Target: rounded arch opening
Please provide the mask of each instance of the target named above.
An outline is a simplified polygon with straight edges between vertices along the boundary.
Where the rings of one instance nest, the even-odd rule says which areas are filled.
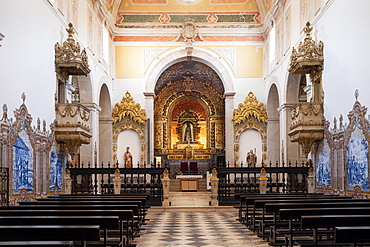
[[[123,156],[126,149],[128,147],[130,148],[130,152],[132,155],[132,168],[136,168],[138,167],[138,163],[140,164],[141,163],[140,150],[140,138],[139,134],[135,131],[130,129],[128,129],[119,133],[117,142],[119,149],[118,147],[117,154],[117,159],[120,165],[122,168],[125,162]]]
[[[239,143],[240,163],[242,161],[244,165],[245,168],[246,166],[246,155],[251,149],[256,156],[257,158],[257,164],[260,164],[262,161],[262,139],[261,134],[258,130],[252,129],[248,129],[244,131],[243,131],[240,136]]]
[[[182,47],[178,48],[172,49],[166,52],[154,59],[147,69],[145,74],[145,78],[146,84],[145,88],[147,92],[154,92],[158,79],[162,73],[166,70],[171,66],[177,63],[190,60],[186,50]],[[226,91],[234,91],[233,79],[231,75],[233,74],[230,66],[214,52],[198,47],[194,47],[190,59],[194,61],[202,63],[208,66],[217,73],[221,80]]]
[[[267,153],[268,161],[275,162],[280,161],[280,122],[278,109],[280,105],[279,100],[279,95],[278,90],[276,84],[272,84],[269,91],[267,103],[266,108],[268,117],[267,132]]]
[[[112,159],[112,153],[111,148],[106,148],[111,146],[112,136],[112,118],[111,101],[109,91],[107,85],[103,84],[101,87],[99,97],[99,105],[101,109],[99,116],[99,163],[102,162],[106,163]]]

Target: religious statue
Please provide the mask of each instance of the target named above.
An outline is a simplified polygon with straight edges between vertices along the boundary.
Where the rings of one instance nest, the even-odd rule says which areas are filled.
[[[192,138],[193,140],[192,135],[191,128],[190,124],[186,124],[185,130],[184,141],[193,141]]]
[[[129,150],[130,150],[130,147],[128,147],[127,146],[126,151],[123,156],[124,161],[125,163],[125,167],[128,168],[132,168],[133,161],[133,157]]]
[[[257,157],[253,152],[253,150],[250,150],[247,154],[246,158],[246,162],[249,168],[250,167],[255,167],[255,166],[257,162]]]

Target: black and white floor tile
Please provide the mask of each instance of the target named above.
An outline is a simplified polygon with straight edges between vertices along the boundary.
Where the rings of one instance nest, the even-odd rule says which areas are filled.
[[[226,212],[212,212],[208,213],[198,212],[194,212],[175,212],[149,213],[148,216],[150,220],[146,226],[140,237],[135,239],[133,243],[137,244],[137,247],[153,247],[166,246],[173,247],[189,246],[236,247],[267,247],[269,244],[256,236],[256,234],[250,231],[236,220],[237,216],[236,213]]]

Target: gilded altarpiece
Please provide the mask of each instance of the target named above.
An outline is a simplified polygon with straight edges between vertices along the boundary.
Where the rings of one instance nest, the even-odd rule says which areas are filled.
[[[238,106],[238,109],[234,109],[233,117],[235,138],[234,149],[234,155],[236,163],[240,163],[240,156],[239,152],[240,146],[239,147],[240,136],[244,131],[249,130],[254,130],[260,133],[262,144],[262,158],[264,163],[267,158],[267,126],[268,118],[266,109],[264,103],[258,101],[256,97],[253,92],[249,92],[243,104],[241,102]]]
[[[353,109],[349,112],[348,117],[349,123],[345,126],[342,115],[339,118],[339,124],[335,117],[333,123],[333,128],[329,128],[330,124],[329,121],[326,121],[324,134],[324,140],[319,144],[317,149],[313,156],[316,161],[316,185],[318,191],[330,194],[349,194],[357,198],[367,197],[370,195],[369,188],[369,154],[370,126],[369,121],[366,117],[367,111],[367,107],[361,105],[358,99],[359,94],[357,89],[355,95],[356,100],[354,104]]]
[[[223,85],[219,77],[212,69],[205,65],[197,62],[188,61],[173,65],[163,73],[159,79],[155,90],[156,96],[154,108],[154,141],[155,155],[164,157],[169,160],[183,160],[187,159],[210,160],[215,155],[224,155],[224,145],[225,140],[224,129],[224,108]]]
[[[126,130],[132,130],[136,132],[139,136],[140,140],[140,165],[144,164],[145,160],[146,142],[146,133],[145,129],[147,120],[145,110],[141,109],[141,105],[139,103],[135,103],[134,99],[129,92],[126,92],[122,99],[120,103],[116,103],[112,111],[113,125],[113,145],[112,149],[113,153],[113,159],[114,161],[118,160],[117,154],[118,146],[118,137],[120,133]]]

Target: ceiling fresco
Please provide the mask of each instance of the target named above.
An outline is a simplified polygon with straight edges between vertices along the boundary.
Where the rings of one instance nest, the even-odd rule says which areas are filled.
[[[263,18],[266,14],[273,6],[272,0],[105,0],[105,6],[116,20],[116,26],[122,28],[130,26],[145,25],[178,25],[183,23],[189,19],[193,20],[195,24],[208,26],[217,25],[255,25],[257,27],[263,23]]]

